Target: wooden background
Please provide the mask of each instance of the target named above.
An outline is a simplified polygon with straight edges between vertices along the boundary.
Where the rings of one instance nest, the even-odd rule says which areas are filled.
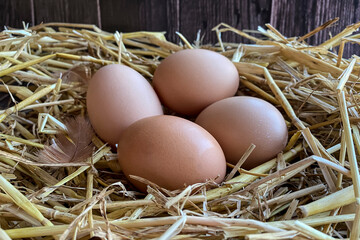
[[[179,31],[190,41],[195,40],[197,31],[205,34],[203,43],[216,43],[216,37],[210,29],[222,21],[240,29],[256,29],[259,25],[263,27],[266,23],[270,23],[286,36],[301,36],[330,19],[340,16],[340,20],[328,29],[312,37],[308,41],[312,44],[317,44],[329,38],[329,34],[335,35],[348,25],[360,21],[360,11],[359,0],[0,0],[0,27],[6,26],[21,27],[23,21],[32,25],[38,24],[42,22],[67,22],[95,24],[108,31],[116,30],[123,32],[144,30],[155,31],[166,31],[168,39],[174,42],[180,41],[174,32]],[[360,55],[360,46],[348,45],[345,50],[346,57],[352,54]],[[222,38],[226,41],[239,42],[244,40],[232,33],[225,33]]]

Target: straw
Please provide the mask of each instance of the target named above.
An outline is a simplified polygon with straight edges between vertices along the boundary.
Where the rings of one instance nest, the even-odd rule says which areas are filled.
[[[21,208],[31,216],[33,217],[45,226],[53,226],[53,224],[40,213],[37,208],[35,208],[31,202],[12,185],[1,175],[0,176],[0,186],[3,191],[12,198],[12,200],[15,204]]]
[[[194,41],[179,33],[180,45],[167,41],[164,32],[106,32],[91,24],[47,23],[24,29],[8,28],[1,33],[0,48],[0,89],[5,107],[0,112],[0,238],[75,239],[103,238],[174,239],[215,239],[219,238],[250,239],[325,239],[342,238],[358,239],[360,226],[360,183],[357,159],[360,155],[360,104],[358,76],[360,72],[357,55],[348,60],[342,55],[346,43],[359,43],[360,34],[353,34],[360,23],[353,24],[316,47],[306,43],[307,39],[335,23],[336,17],[301,37],[285,36],[271,25],[255,30],[240,30],[223,23],[212,28],[218,40],[215,45],[203,45],[199,33]],[[287,144],[284,150],[253,169],[240,168],[253,148],[253,144],[235,166],[228,163],[227,179],[220,184],[210,181],[185,186],[181,189],[170,191],[139,176],[135,178],[148,184],[147,193],[140,193],[126,178],[117,161],[116,149],[107,145],[95,135],[92,140],[93,147],[86,159],[81,162],[39,163],[39,151],[55,143],[59,135],[67,131],[66,119],[70,117],[87,116],[86,101],[86,90],[89,79],[104,65],[122,63],[140,73],[151,83],[154,72],[164,58],[185,48],[201,48],[216,52],[228,58],[237,69],[240,79],[237,95],[252,96],[263,99],[274,105],[283,117],[289,132]],[[222,38],[223,33],[236,35],[250,40],[253,44],[229,43]],[[352,204],[349,214],[341,214],[341,207]],[[165,107],[166,114],[179,116]],[[339,45],[338,55],[331,49]],[[346,226],[352,221],[351,230]],[[180,116],[193,121],[192,117]]]
[[[298,231],[311,238],[317,239],[332,240],[336,239],[319,231],[299,221],[296,221],[292,224],[286,224],[290,227],[289,228],[295,229]]]

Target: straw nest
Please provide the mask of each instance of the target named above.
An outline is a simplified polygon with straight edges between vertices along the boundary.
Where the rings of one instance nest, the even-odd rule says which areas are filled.
[[[360,117],[358,76],[360,72],[359,57],[354,55],[350,60],[341,58],[344,46],[348,42],[359,43],[358,35],[352,35],[360,23],[349,26],[340,33],[318,46],[307,45],[306,39],[336,21],[335,18],[301,38],[286,38],[268,23],[267,30],[259,28],[255,36],[222,23],[213,29],[220,41],[214,45],[201,45],[200,37],[192,44],[179,33],[181,44],[169,43],[161,32],[108,33],[92,25],[52,23],[18,29],[7,29],[0,33],[0,72],[3,109],[0,113],[0,239],[24,238],[39,239],[189,239],[326,239],[343,238],[358,239],[360,226],[360,185],[357,158],[360,152]],[[128,183],[117,166],[116,153],[96,136],[91,139],[93,147],[77,146],[78,142],[70,139],[75,147],[64,151],[59,138],[71,138],[85,124],[80,116],[86,116],[86,80],[103,65],[117,63],[128,65],[150,80],[161,59],[184,48],[208,48],[232,59],[241,77],[241,85],[237,95],[253,95],[271,102],[283,113],[289,128],[289,141],[285,150],[276,158],[249,171],[238,168],[219,186],[209,183],[199,184],[171,192],[149,183],[147,196],[137,193]],[[221,40],[221,33],[228,31],[251,40],[255,44],[226,43]],[[332,49],[339,46],[338,56]],[[71,116],[76,117],[75,122],[69,123]]]

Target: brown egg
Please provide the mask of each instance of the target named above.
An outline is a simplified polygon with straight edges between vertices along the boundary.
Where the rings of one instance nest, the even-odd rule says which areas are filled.
[[[156,70],[153,79],[153,85],[162,103],[174,111],[181,114],[190,115],[198,114],[202,110],[209,105],[219,100],[229,97],[234,96],[239,86],[239,78],[237,70],[233,63],[228,59],[220,54],[209,50],[197,49],[186,49],[173,54],[163,60]]]
[[[145,78],[137,72],[131,68],[123,65],[114,64],[103,67],[97,71],[89,83],[87,94],[87,109],[91,123],[98,135],[104,140],[112,144],[117,143],[123,130],[139,119],[151,116],[163,114],[162,107],[158,98],[154,90]]]
[[[242,166],[246,169],[250,169],[259,165],[275,157],[286,146],[288,134],[286,124],[284,119],[280,112],[271,104],[261,99],[252,97],[242,96],[228,98],[217,102],[211,105],[202,111],[196,119],[196,123],[203,127],[212,134],[221,146],[225,154],[227,161],[235,165],[238,162],[251,143],[255,144],[256,146],[252,153]]]
[[[226,163],[224,154],[220,146],[214,138],[205,130],[196,124],[185,119],[173,116],[164,115],[146,118],[138,121],[125,130],[118,144],[118,156],[121,168],[129,180],[140,190],[146,192],[146,186],[138,181],[129,177],[129,175],[139,176],[157,184],[162,187],[171,190],[182,188],[187,185],[203,182],[209,179],[216,179],[217,184],[222,181],[226,172]]]

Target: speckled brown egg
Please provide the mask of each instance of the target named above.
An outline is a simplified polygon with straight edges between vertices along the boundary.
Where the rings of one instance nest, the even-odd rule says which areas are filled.
[[[271,104],[259,98],[244,96],[226,98],[211,105],[202,111],[196,119],[196,123],[203,127],[212,134],[221,146],[225,154],[227,161],[233,164],[237,163],[247,149],[253,142],[256,146],[252,153],[242,166],[246,169],[250,169],[259,165],[277,156],[277,154],[283,150],[287,143],[288,133],[285,121],[281,113]]]
[[[224,154],[220,146],[214,138],[206,130],[194,123],[179,117],[163,115],[146,118],[136,122],[126,129],[120,139],[118,146],[118,156],[121,168],[129,180],[140,190],[146,192],[146,186],[138,181],[131,178],[130,175],[138,176],[146,179],[164,188],[171,190],[182,188],[187,185],[203,182],[214,178],[218,184],[223,180],[226,170],[226,163]]]
[[[163,114],[162,106],[154,90],[145,78],[133,69],[123,65],[115,64],[103,67],[97,71],[89,83],[87,94],[87,109],[91,123],[97,134],[105,141],[111,144],[117,143],[124,129],[136,121],[143,118]]]
[[[237,70],[233,63],[228,59],[220,54],[213,51],[201,49],[187,49],[175,53],[163,60],[154,73],[153,81],[153,85],[162,103],[174,111],[181,114],[190,115],[198,114],[202,110],[209,105],[215,102],[228,97],[234,96],[239,86],[239,78]]]

